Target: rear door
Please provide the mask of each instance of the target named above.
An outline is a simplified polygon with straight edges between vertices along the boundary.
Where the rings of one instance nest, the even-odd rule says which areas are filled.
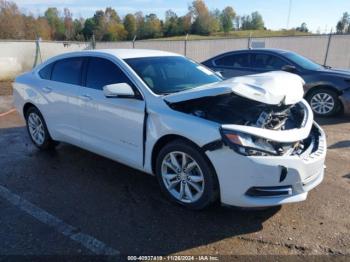
[[[237,76],[248,75],[254,73],[251,68],[251,56],[249,53],[241,52],[239,53],[234,53],[223,55],[217,58],[213,61],[215,71],[219,71],[223,76],[225,78],[235,77]]]
[[[127,83],[134,88],[134,92],[138,92],[136,88],[130,80],[117,64],[108,59],[100,57],[90,57],[87,61],[85,79],[85,87],[82,93],[82,98],[81,131],[83,143],[87,149],[110,158],[138,167],[142,167],[143,163],[143,128],[145,109],[145,101],[139,98],[108,98],[104,96],[103,90],[103,86],[111,84],[122,83]]]
[[[252,71],[254,71],[254,73],[263,73],[273,71],[277,71],[282,70],[282,67],[289,64],[287,61],[273,54],[261,53],[256,52],[251,54],[251,61]]]
[[[49,128],[50,132],[55,139],[78,145],[80,144],[80,128],[79,124],[80,104],[79,96],[82,88],[81,84],[82,78],[82,69],[84,58],[80,57],[73,57],[59,60],[49,65],[41,71],[39,73],[40,76],[45,79],[41,84],[41,90],[43,94],[47,99],[47,104],[42,105],[45,119]]]

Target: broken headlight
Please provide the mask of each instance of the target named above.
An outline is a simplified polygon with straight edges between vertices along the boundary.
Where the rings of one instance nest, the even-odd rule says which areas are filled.
[[[266,139],[259,137],[254,136],[240,132],[222,130],[222,136],[225,143],[227,145],[239,154],[247,156],[271,156],[271,155],[275,156],[280,155],[273,146],[273,145],[269,143]]]

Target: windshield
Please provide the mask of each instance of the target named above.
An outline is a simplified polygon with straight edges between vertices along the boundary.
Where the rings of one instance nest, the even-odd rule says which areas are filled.
[[[301,67],[307,70],[318,70],[322,68],[322,66],[302,56],[292,52],[288,52],[283,55]]]
[[[203,85],[221,81],[221,78],[207,68],[181,56],[169,56],[165,57],[151,57],[139,58],[125,59],[125,62],[129,64],[132,68],[142,79],[149,87],[154,92],[157,94],[167,94],[190,89]]]

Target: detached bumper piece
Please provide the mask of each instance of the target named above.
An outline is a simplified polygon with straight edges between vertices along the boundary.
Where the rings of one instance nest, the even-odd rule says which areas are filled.
[[[275,187],[251,187],[246,193],[247,196],[256,197],[272,197],[291,196],[292,194],[292,186],[277,186]]]

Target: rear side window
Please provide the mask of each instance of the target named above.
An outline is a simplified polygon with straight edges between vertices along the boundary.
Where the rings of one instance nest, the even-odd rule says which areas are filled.
[[[237,67],[250,67],[250,55],[248,54],[229,54],[231,55],[226,55],[215,60],[215,64],[218,66]]]
[[[253,57],[252,66],[255,68],[270,70],[281,70],[281,68],[287,64],[285,61],[276,56],[267,54],[254,54]]]
[[[78,58],[68,58],[60,60],[58,60],[55,64],[53,68],[51,80],[65,83],[69,84],[80,85],[81,81],[81,73],[83,62],[83,58],[76,57]]]
[[[53,63],[52,63],[48,65],[43,68],[39,71],[39,76],[43,79],[50,80],[51,76],[52,69],[53,67]]]
[[[89,59],[86,78],[86,86],[93,89],[102,90],[105,85],[120,83],[128,83],[131,87],[132,85],[129,79],[121,70],[118,66],[109,60],[102,58],[93,57]]]

